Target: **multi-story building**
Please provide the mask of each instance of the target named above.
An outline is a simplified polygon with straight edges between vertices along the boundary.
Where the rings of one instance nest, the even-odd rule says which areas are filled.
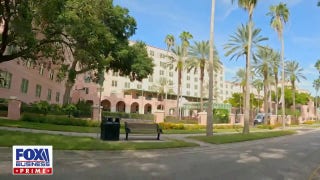
[[[105,110],[136,113],[150,113],[160,109],[165,110],[166,114],[174,114],[176,107],[176,103],[178,84],[178,74],[175,70],[175,62],[171,62],[167,57],[172,55],[168,51],[147,45],[147,49],[149,56],[153,58],[153,63],[155,64],[153,74],[139,82],[137,81],[131,82],[128,77],[120,76],[119,73],[111,71],[105,74],[105,80],[103,86],[103,90],[101,93],[101,100],[100,98],[98,85],[90,81],[91,74],[87,73],[77,77],[76,84],[73,93],[73,103],[81,99],[93,101],[93,104],[99,104],[100,101]],[[200,72],[198,67],[194,70],[188,71],[184,68],[182,75],[181,95],[180,106],[188,102],[200,102]],[[219,72],[214,73],[214,80],[215,90],[214,94],[217,102],[223,102],[224,99],[223,92],[224,73],[223,66]],[[203,95],[206,99],[208,96],[208,73],[205,71]],[[161,81],[164,79],[168,81],[168,83],[164,85]],[[187,115],[188,111],[183,113]],[[164,90],[163,94],[159,93]]]
[[[53,104],[62,104],[62,99],[64,91],[64,81],[57,81],[56,76],[57,71],[52,64],[48,62],[44,63],[35,63],[29,60],[23,61],[19,59],[1,63],[0,64],[0,98],[8,98],[11,96],[17,97],[20,100],[26,103],[30,103],[43,100]]]

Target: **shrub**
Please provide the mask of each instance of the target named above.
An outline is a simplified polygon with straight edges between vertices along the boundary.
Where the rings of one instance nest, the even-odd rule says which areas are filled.
[[[308,120],[302,123],[304,124],[311,125],[315,123],[316,122],[312,120]]]
[[[198,123],[198,119],[195,117],[184,117],[180,120],[175,116],[166,116],[164,120],[166,122],[176,123],[181,124],[196,124]]]
[[[132,113],[116,112],[109,112],[103,111],[102,114],[102,116],[112,117],[114,118],[118,117],[128,119],[133,119],[150,120],[154,120],[154,115],[152,114],[142,114]]]
[[[59,125],[63,125],[82,126],[87,126],[91,127],[98,126],[101,124],[97,121],[85,120],[82,119],[70,118],[66,116],[48,115],[47,116],[35,114],[28,113],[24,113],[21,118],[22,121],[34,122],[41,123],[45,123]]]
[[[227,123],[229,122],[229,111],[225,109],[214,109],[213,112],[213,122],[214,124]]]
[[[283,125],[279,123],[276,124],[272,125],[267,124],[269,125],[264,124],[258,125],[257,128],[264,129],[271,129],[269,130],[274,129],[278,127],[280,127]]]

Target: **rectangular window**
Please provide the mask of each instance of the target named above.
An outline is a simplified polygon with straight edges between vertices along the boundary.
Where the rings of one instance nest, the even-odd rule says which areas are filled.
[[[31,60],[27,60],[26,65],[27,68],[30,68],[32,65],[32,61]]]
[[[91,81],[91,77],[89,75],[85,75],[84,78],[84,82],[86,83],[90,83]]]
[[[194,96],[197,97],[198,95],[197,91],[196,93],[195,91]]]
[[[148,90],[151,91],[153,90],[153,87],[152,86],[148,86]]]
[[[150,81],[148,82],[153,82],[153,76],[149,76],[148,80]]]
[[[169,72],[169,76],[172,77],[173,77],[173,72]]]
[[[50,89],[48,89],[47,100],[50,101],[51,101],[52,90]]]
[[[187,80],[190,80],[190,76],[187,76]]]
[[[142,85],[141,84],[137,84],[137,89],[142,89]]]
[[[173,85],[173,81],[171,79],[169,82],[170,87],[171,86]]]
[[[35,96],[40,98],[41,96],[41,89],[42,89],[41,85],[37,84],[36,87],[36,92]]]
[[[125,82],[125,88],[128,88],[129,90],[130,86],[130,82]]]
[[[187,95],[190,96],[190,92],[188,91],[187,90]]]
[[[0,88],[5,88],[10,89],[11,84],[12,74],[8,72],[4,71],[1,71],[0,69]]]
[[[160,75],[164,75],[164,71],[162,70],[160,70]]]
[[[154,51],[150,50],[149,52],[150,56],[154,56]]]
[[[165,54],[161,53],[160,54],[160,58],[165,58]]]
[[[190,84],[188,82],[187,84],[187,88],[190,88]]]
[[[55,71],[51,70],[49,76],[49,77],[52,81],[54,77],[54,72]]]
[[[164,62],[160,62],[160,67],[165,68],[166,68],[166,63]]]
[[[117,81],[113,80],[112,81],[112,87],[117,87]]]
[[[196,82],[198,82],[198,77],[195,77],[194,80]]]
[[[84,87],[85,94],[89,94],[89,88],[88,87]]]
[[[56,102],[59,102],[60,100],[60,92],[56,92],[56,99],[55,97]]]
[[[43,75],[44,71],[44,66],[45,65],[41,64],[39,70],[39,74],[42,75]]]
[[[198,85],[195,85],[194,88],[196,91],[198,89]]]
[[[22,79],[21,88],[21,93],[22,93],[26,94],[28,91],[28,80],[24,79]]]
[[[113,76],[117,77],[119,74],[118,72],[113,72]]]

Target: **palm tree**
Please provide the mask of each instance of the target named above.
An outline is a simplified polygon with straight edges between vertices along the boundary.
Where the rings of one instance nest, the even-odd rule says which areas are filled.
[[[245,85],[246,89],[245,94],[245,105],[244,107],[245,111],[244,115],[245,119],[243,131],[243,133],[249,133],[249,121],[250,99],[250,84],[249,80],[251,71],[250,59],[252,51],[257,47],[258,47],[260,42],[268,39],[258,35],[262,31],[259,29],[255,29],[249,25],[246,26],[242,25],[237,29],[236,35],[230,36],[229,42],[225,45],[224,49],[228,51],[225,54],[225,56],[230,56],[231,54],[231,60],[233,59],[237,59],[242,56],[244,55],[246,59],[246,78],[247,80]]]
[[[241,90],[242,88],[242,98],[245,94],[245,92],[246,76],[245,78],[246,74],[245,69],[241,68],[236,72],[236,76],[234,78],[233,76],[234,82],[235,83],[239,83],[240,87]],[[242,107],[244,107],[245,102],[241,102],[243,103],[242,105],[240,101],[239,105],[240,103],[240,113],[242,113]],[[240,99],[241,101],[241,98]]]
[[[316,111],[315,112],[317,120],[318,120],[318,111],[317,113],[318,105],[318,92],[320,88],[320,78],[316,79],[315,79],[313,83],[313,87],[315,88],[316,92],[316,99],[315,97],[316,101],[315,103],[316,105]]]
[[[169,53],[170,49],[174,46],[175,42],[175,39],[173,35],[172,34],[168,34],[165,38],[165,42],[167,46],[167,56],[165,57],[169,57]],[[166,86],[165,89],[166,89],[165,94],[165,100],[164,111],[166,114],[166,103],[168,92],[168,87]],[[167,67],[169,63],[166,63],[165,69],[166,73],[167,76],[167,68],[169,67]],[[166,82],[166,84],[167,86],[168,84],[168,82]]]
[[[264,84],[261,79],[255,79],[252,84],[256,89],[259,97],[258,100],[258,106],[260,112],[260,92],[262,91]]]
[[[276,103],[275,114],[278,115],[278,102],[279,104],[278,96],[278,89],[279,79],[278,75],[279,73],[280,57],[280,53],[275,51],[273,51],[272,54],[271,64],[272,68],[272,73],[274,77],[275,83],[275,99]]]
[[[253,12],[253,11],[257,4],[258,0],[238,0],[238,6],[248,12],[248,35],[246,49],[246,80],[247,78],[246,85],[245,104],[244,123],[243,133],[248,134],[249,132],[249,121],[250,101],[250,83],[249,81],[251,69],[251,64],[250,66],[251,60],[251,51],[253,32],[252,34],[253,24],[252,20]],[[236,0],[232,0],[232,3],[236,2],[234,1]]]
[[[179,36],[179,37],[181,41],[181,43],[183,55],[185,58],[187,55],[187,50],[190,45],[190,44],[189,40],[193,38],[192,34],[189,32],[183,31]]]
[[[298,62],[294,61],[287,61],[286,63],[285,70],[288,78],[291,83],[292,88],[293,106],[294,112],[296,109],[295,99],[296,81],[299,82],[300,82],[300,78],[305,79],[307,78],[302,74],[303,68],[300,67]]]
[[[167,91],[168,83],[169,81],[164,77],[160,77],[160,78],[157,83],[152,86],[152,90],[157,92],[157,94],[161,97],[162,101],[164,99],[164,95],[166,94],[168,90]]]
[[[193,69],[196,71],[199,67],[200,71],[200,110],[202,113],[203,109],[203,88],[204,90],[203,83],[205,70],[208,65],[209,61],[209,49],[210,49],[209,45],[209,41],[200,41],[198,42],[194,42],[194,45],[190,47],[188,55],[189,55],[189,57],[186,61],[186,67],[188,71],[189,71]],[[217,56],[215,56],[213,61],[214,71],[216,72],[221,69],[222,64]],[[215,55],[217,55],[217,52],[215,48]]]
[[[278,34],[278,36],[281,41],[281,53],[282,71],[282,75],[281,96],[282,112],[282,116],[284,120],[285,114],[285,102],[284,93],[285,89],[284,86],[285,80],[285,74],[284,70],[285,66],[284,57],[284,43],[283,32],[284,24],[288,21],[289,17],[289,11],[285,3],[279,3],[279,5],[274,5],[270,7],[270,11],[267,15],[271,16],[271,25],[275,30]],[[283,128],[285,128],[285,122],[283,119]]]
[[[209,84],[209,93],[207,111],[207,118],[206,135],[209,136],[213,136],[213,105],[212,107],[213,101],[213,75],[214,67],[213,63],[214,59],[214,22],[215,4],[215,0],[212,0],[210,25],[210,29],[209,52],[209,64],[208,68]]]
[[[320,59],[318,60],[316,61],[318,62],[316,62],[314,67],[320,72]]]
[[[270,84],[270,79],[271,69],[270,65],[272,61],[273,55],[272,57],[273,51],[271,48],[267,47],[260,47],[258,50],[257,57],[256,55],[253,67],[255,71],[263,77],[264,91],[264,112],[266,113],[270,113],[270,110],[271,106],[268,107],[268,97],[269,97],[271,93]]]
[[[177,118],[181,119],[180,118],[180,112],[179,106],[181,91],[181,87],[182,73],[184,65],[184,61],[185,59],[183,55],[183,50],[182,46],[176,45],[173,50],[172,48],[171,51],[172,52],[174,56],[170,56],[171,62],[172,62],[176,63],[176,67],[175,69],[178,73],[178,84],[177,97],[176,114]]]
[[[168,53],[171,48],[172,47],[173,47],[175,43],[175,39],[173,35],[172,34],[168,34],[165,39],[165,42],[167,46],[167,51]]]

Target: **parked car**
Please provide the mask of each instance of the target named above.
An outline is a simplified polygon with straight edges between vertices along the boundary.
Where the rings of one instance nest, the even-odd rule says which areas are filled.
[[[258,124],[263,124],[265,119],[266,115],[265,113],[258,113],[255,117],[253,123],[254,121],[254,126]]]

